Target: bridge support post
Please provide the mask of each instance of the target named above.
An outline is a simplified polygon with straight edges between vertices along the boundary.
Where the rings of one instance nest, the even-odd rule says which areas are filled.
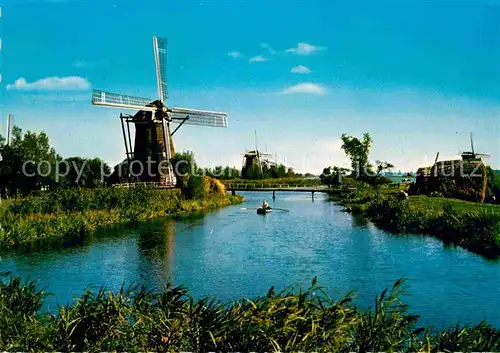
[[[272,199],[275,200],[275,190],[273,190]]]
[[[314,195],[315,191],[312,191],[312,198],[314,201]]]

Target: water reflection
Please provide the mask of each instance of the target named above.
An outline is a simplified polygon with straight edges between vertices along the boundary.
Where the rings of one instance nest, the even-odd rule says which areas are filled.
[[[421,324],[438,327],[453,325],[456,321],[478,323],[483,319],[500,327],[500,266],[459,248],[443,248],[441,242],[430,237],[393,235],[382,231],[361,217],[354,217],[342,211],[340,206],[318,199],[313,203],[307,193],[281,193],[272,207],[286,209],[290,212],[274,212],[263,217],[250,210],[262,202],[262,194],[245,193],[246,204],[232,206],[202,215],[154,221],[100,231],[84,246],[37,253],[4,255],[0,259],[0,271],[9,270],[23,278],[38,279],[40,286],[55,295],[47,299],[47,307],[54,308],[56,303],[72,302],[73,295],[80,296],[89,283],[98,288],[102,285],[111,290],[119,290],[123,283],[143,284],[152,290],[162,287],[170,276],[176,285],[185,285],[196,298],[209,295],[226,302],[243,297],[253,297],[264,294],[272,286],[281,289],[291,285],[308,285],[315,275],[333,298],[338,299],[350,290],[355,290],[359,295],[354,302],[363,308],[373,304],[373,298],[384,288],[389,287],[402,276],[408,278],[410,296],[403,299],[410,307],[410,311],[421,315]]]
[[[146,281],[150,281],[153,287],[160,287],[170,278],[174,277],[175,251],[176,220],[172,219],[166,219],[164,220],[141,225],[138,231],[138,235],[137,242],[140,262],[138,267],[139,277]]]
[[[184,215],[178,216],[174,219],[182,223],[186,230],[187,229],[193,229],[199,226],[203,226],[205,222],[205,216],[209,213],[207,212],[195,212],[195,213]]]
[[[365,228],[368,226],[369,222],[369,220],[365,217],[361,215],[354,215],[351,217],[353,229],[354,228]]]

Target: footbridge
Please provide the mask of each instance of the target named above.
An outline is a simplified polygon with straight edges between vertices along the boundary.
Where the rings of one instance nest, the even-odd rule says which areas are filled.
[[[266,192],[272,192],[272,198],[275,199],[276,197],[276,192],[304,192],[311,193],[313,199],[315,192],[330,192],[334,190],[328,186],[322,185],[309,186],[299,185],[278,184],[250,183],[225,183],[226,190],[230,191],[234,196],[237,191]]]

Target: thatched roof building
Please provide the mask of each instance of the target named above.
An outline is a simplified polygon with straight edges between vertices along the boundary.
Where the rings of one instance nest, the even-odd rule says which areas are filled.
[[[418,168],[415,184],[409,191],[413,194],[430,194],[434,192],[440,193],[444,196],[479,202],[484,202],[487,184],[487,179],[485,166],[483,162],[480,158],[466,158],[464,157],[460,160],[454,160],[440,161],[431,166]]]

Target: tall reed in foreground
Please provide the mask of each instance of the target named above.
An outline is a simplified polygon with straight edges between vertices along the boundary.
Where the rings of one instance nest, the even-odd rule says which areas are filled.
[[[123,287],[116,294],[102,289],[96,292],[87,291],[73,303],[58,308],[57,313],[43,313],[39,311],[45,294],[32,282],[23,284],[16,278],[0,281],[0,348],[6,351],[50,350],[65,351],[197,351],[201,352],[218,351],[331,351],[349,352],[354,351],[429,351],[496,351],[500,349],[500,331],[484,323],[472,327],[458,326],[437,332],[417,327],[417,316],[409,313],[399,297],[404,287],[404,280],[398,280],[390,290],[385,290],[376,298],[374,308],[362,312],[352,304],[353,293],[349,293],[339,300],[332,299],[314,280],[309,288],[296,290],[290,288],[278,293],[272,287],[266,295],[252,299],[242,299],[225,305],[212,298],[193,299],[185,288],[168,285],[159,294],[138,286]]]

